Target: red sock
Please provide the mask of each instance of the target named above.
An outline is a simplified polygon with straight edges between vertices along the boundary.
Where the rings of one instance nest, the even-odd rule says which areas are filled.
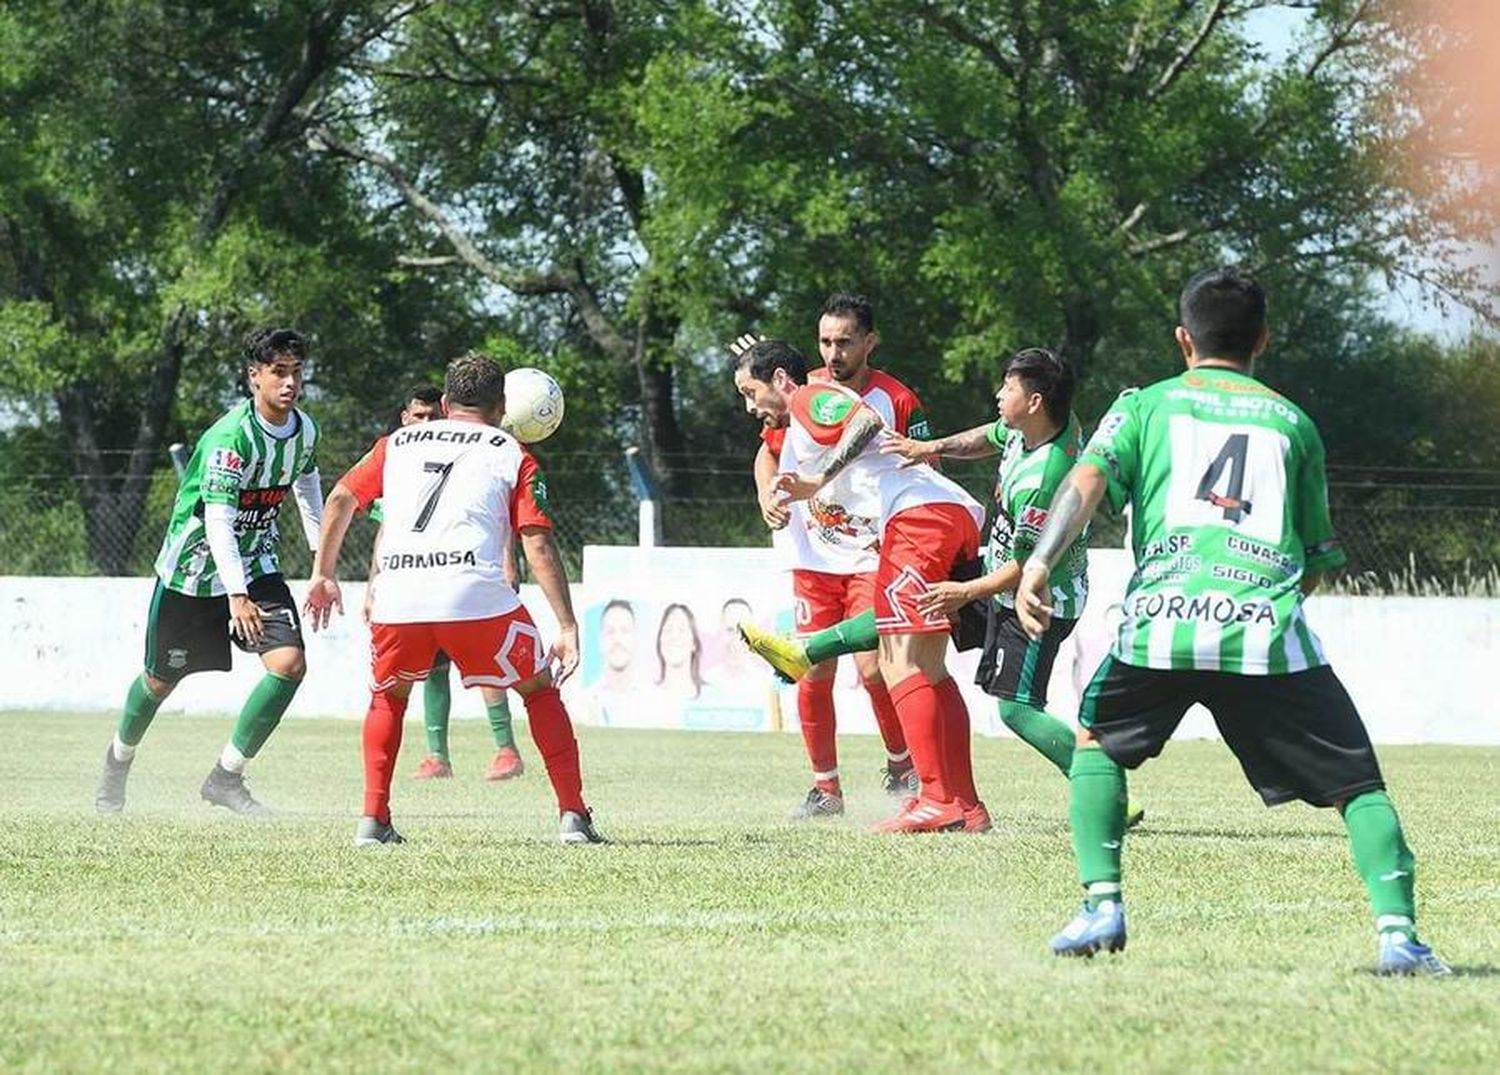
[[[936,690],[923,673],[918,671],[890,688],[890,696],[898,714],[921,785],[921,796],[943,803],[952,802],[954,795],[947,778],[942,735],[942,704]]]
[[[559,692],[555,687],[546,687],[523,697],[532,737],[542,758],[557,799],[559,811],[588,813],[583,798],[579,754],[570,719]]]
[[[390,790],[395,764],[402,738],[402,727],[408,699],[383,691],[372,694],[363,729],[363,755],[365,776],[364,815],[386,824],[390,823]]]
[[[831,677],[826,679],[802,679],[798,685],[798,715],[805,746],[816,779],[822,788],[838,794],[837,769],[836,722],[833,698],[834,681]],[[826,777],[820,774],[834,774]]]
[[[957,681],[950,676],[937,685],[935,689],[942,707],[943,739],[945,766],[955,797],[966,807],[972,807],[979,802],[973,776],[970,719]]]
[[[906,738],[890,694],[883,679],[878,675],[872,678],[863,679],[864,686],[869,696],[872,707],[888,756],[899,756],[905,754],[908,749]]]

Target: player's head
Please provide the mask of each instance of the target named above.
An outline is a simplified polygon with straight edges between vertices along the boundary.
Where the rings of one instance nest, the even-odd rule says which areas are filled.
[[[401,426],[433,420],[442,416],[442,388],[430,385],[420,385],[412,390],[400,411],[399,420]]]
[[[807,359],[792,345],[780,340],[761,340],[741,352],[735,359],[734,378],[736,390],[744,401],[746,412],[760,419],[766,427],[781,427],[788,423],[789,397],[796,388],[807,381]]]
[[[702,682],[700,670],[702,647],[692,612],[685,604],[671,603],[664,609],[656,641],[658,665],[658,685],[667,681],[669,674],[687,677],[691,682],[695,695]]]
[[[820,309],[817,329],[819,353],[830,374],[836,381],[845,382],[859,378],[867,367],[869,358],[880,340],[874,329],[874,317],[872,304],[862,295],[840,292],[829,296]]]
[[[1075,379],[1070,365],[1052,350],[1038,347],[1022,349],[1013,355],[1007,364],[1002,384],[996,395],[997,409],[1006,426],[1013,429],[1019,428],[1034,416],[1044,417],[1050,425],[1063,426],[1068,422],[1075,389]]]
[[[468,414],[476,416],[488,424],[498,425],[504,412],[504,370],[496,360],[481,352],[471,351],[451,361],[446,368],[442,400],[445,414]]]
[[[1201,360],[1223,359],[1247,365],[1263,351],[1268,341],[1266,294],[1260,284],[1247,273],[1233,266],[1221,266],[1200,271],[1188,280],[1179,299],[1180,322],[1175,335],[1190,366]]]
[[[636,617],[633,607],[629,601],[622,599],[611,599],[603,608],[600,622],[601,648],[606,665],[612,672],[621,673],[628,669],[633,662],[636,642]]]
[[[290,329],[268,327],[252,331],[244,338],[243,347],[247,382],[257,403],[274,412],[287,412],[293,407],[302,389],[303,371],[307,353],[307,340],[302,334]]]

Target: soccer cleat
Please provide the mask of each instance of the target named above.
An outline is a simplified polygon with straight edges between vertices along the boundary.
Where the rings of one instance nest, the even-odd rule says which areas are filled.
[[[515,778],[523,775],[525,768],[523,760],[514,746],[506,746],[498,749],[485,773],[486,781],[501,781]]]
[[[920,793],[920,784],[914,767],[909,759],[903,763],[889,763],[881,769],[883,788],[886,794],[895,797],[914,797]]]
[[[807,821],[821,818],[838,816],[844,813],[844,803],[841,796],[814,785],[810,790],[805,799],[789,816],[792,821]]]
[[[563,811],[560,817],[560,841],[564,844],[606,844],[610,842],[595,829],[591,812]]]
[[[1440,977],[1453,975],[1452,968],[1434,954],[1430,948],[1403,934],[1393,933],[1380,935],[1376,973],[1385,976],[1429,976]]]
[[[873,831],[885,833],[914,833],[962,831],[966,828],[966,814],[964,809],[957,801],[942,803],[920,797],[907,800],[901,812],[875,825]]]
[[[390,822],[380,822],[375,817],[363,816],[359,821],[354,839],[355,846],[360,847],[404,844],[405,839]]]
[[[244,816],[267,816],[271,811],[254,798],[245,784],[243,774],[230,772],[217,763],[203,783],[200,790],[202,798],[214,805],[222,806],[237,814]]]
[[[980,834],[990,832],[993,828],[993,823],[985,805],[981,802],[964,810],[964,824],[961,831],[972,834]]]
[[[448,779],[453,777],[453,772],[450,762],[436,755],[431,755],[423,759],[413,777],[418,780],[435,779]]]
[[[1090,911],[1086,905],[1049,943],[1054,956],[1091,958],[1098,951],[1112,952],[1121,951],[1126,947],[1126,921],[1122,902],[1111,900],[1101,901],[1097,909]]]
[[[1132,830],[1142,823],[1146,815],[1145,809],[1133,800],[1127,801],[1125,827],[1127,831]]]
[[[121,813],[125,804],[126,784],[133,759],[122,761],[115,758],[112,744],[106,748],[105,759],[96,790],[95,805],[96,811],[102,814]]]
[[[805,647],[800,640],[766,631],[747,621],[742,621],[738,627],[740,635],[750,650],[770,664],[780,678],[790,683],[797,682],[809,672],[812,666],[807,657]]]

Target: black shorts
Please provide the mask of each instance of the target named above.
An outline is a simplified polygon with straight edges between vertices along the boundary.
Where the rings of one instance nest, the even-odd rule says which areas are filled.
[[[196,597],[169,590],[158,579],[148,615],[144,667],[155,678],[173,683],[193,673],[204,671],[227,671],[232,668],[228,596]],[[261,643],[250,644],[235,636],[232,640],[243,652],[260,654],[289,645],[305,649],[297,608],[283,577],[277,573],[250,581],[247,593],[262,611],[265,633]]]
[[[431,674],[436,675],[446,676],[449,672],[452,666],[451,658],[443,650],[439,649],[434,656],[430,672]]]
[[[1025,632],[1014,609],[996,606],[991,600],[983,652],[974,680],[986,693],[1041,709],[1046,707],[1048,685],[1056,657],[1063,642],[1074,630],[1077,620],[1053,618],[1042,639],[1033,642]]]
[[[1315,806],[1329,806],[1385,786],[1376,757],[1361,718],[1341,682],[1328,665],[1285,675],[1244,675],[1206,671],[1172,671],[1133,667],[1110,655],[1104,660],[1081,700],[1078,723],[1092,732],[1109,758],[1129,770],[1159,754],[1192,703],[1201,703],[1211,712],[1219,732],[1239,762],[1246,777],[1269,807],[1298,798]]]

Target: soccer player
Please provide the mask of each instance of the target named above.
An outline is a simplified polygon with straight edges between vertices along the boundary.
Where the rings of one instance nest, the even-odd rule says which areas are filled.
[[[784,428],[765,425],[753,468],[761,511],[769,527],[787,534],[783,545],[791,561],[797,632],[816,632],[874,607],[873,587],[878,558],[876,518],[829,514],[826,501],[782,503],[773,484],[782,463]],[[928,436],[928,425],[917,395],[895,378],[868,365],[878,342],[872,305],[864,297],[839,292],[829,297],[820,311],[817,329],[823,368],[809,374],[812,381],[838,384],[856,393],[896,432],[918,437]],[[815,783],[792,815],[795,821],[843,814],[844,802],[838,766],[833,693],[837,660],[816,663],[798,682],[798,716]],[[916,793],[916,776],[902,727],[874,653],[855,653],[855,662],[869,699],[888,756],[882,779],[887,793],[904,796]],[[744,337],[730,351],[743,350]]]
[[[117,813],[123,809],[128,775],[137,748],[163,701],[186,675],[208,670],[228,671],[232,666],[230,643],[260,657],[267,672],[243,706],[229,740],[200,789],[204,800],[247,816],[266,812],[244,783],[245,763],[259,753],[293,698],[305,673],[304,645],[297,610],[277,562],[277,517],[288,490],[295,495],[310,548],[316,548],[323,502],[315,455],[319,431],[310,416],[295,406],[301,391],[307,341],[294,330],[265,328],[247,336],[243,361],[252,398],[232,408],[202,435],[180,481],[168,529],[155,564],[157,582],[148,614],[144,670],[129,688],[123,713],[106,755],[94,802],[99,813]]]
[[[364,727],[365,807],[354,838],[357,846],[405,842],[391,822],[390,789],[411,684],[426,678],[439,648],[450,655],[466,686],[513,687],[526,700],[530,726],[557,797],[563,843],[602,843],[583,798],[577,744],[558,687],[578,664],[578,631],[566,578],[547,512],[545,480],[534,460],[514,438],[497,428],[504,411],[504,372],[491,357],[472,352],[452,361],[446,370],[442,419],[405,427],[384,438],[338,482],[329,499],[306,608],[316,631],[343,602],[333,571],[353,512],[383,496],[385,517],[380,550],[381,570],[372,608],[372,696]],[[545,653],[534,624],[502,572],[503,551],[515,534],[558,623],[559,637]]]
[[[808,382],[804,356],[784,342],[767,339],[747,347],[735,362],[734,380],[747,409],[768,427],[786,428],[772,506],[811,500],[808,516],[859,533],[879,544],[873,597],[879,638],[879,672],[886,682],[920,782],[920,794],[906,800],[900,813],[878,826],[882,831],[915,832],[950,830],[986,831],[991,824],[973,783],[967,711],[958,688],[944,667],[949,627],[947,617],[920,612],[916,603],[932,582],[948,578],[955,565],[976,557],[983,509],[957,485],[926,465],[907,466],[896,456],[879,452],[880,442],[891,433],[881,415],[856,392],[834,381]]]
[[[1329,518],[1323,447],[1315,425],[1301,409],[1254,378],[1252,365],[1268,344],[1265,293],[1253,279],[1234,268],[1211,268],[1192,277],[1183,288],[1176,339],[1188,368],[1182,374],[1118,396],[1058,493],[1019,583],[1016,613],[1030,638],[1044,638],[1056,609],[1051,575],[1106,494],[1117,508],[1131,504],[1136,565],[1116,642],[1085,692],[1070,779],[1073,844],[1085,897],[1083,909],[1050,943],[1054,953],[1068,957],[1122,949],[1127,941],[1120,866],[1127,770],[1160,753],[1190,704],[1208,707],[1226,744],[1268,806],[1296,799],[1340,810],[1375,914],[1380,973],[1447,975],[1450,969],[1419,941],[1415,930],[1414,863],[1363,723],[1306,620],[1302,604],[1323,573],[1345,562]]]
[[[452,664],[446,653],[439,651],[423,688],[424,728],[428,753],[414,774],[416,779],[451,778],[453,773],[449,748],[449,726],[451,711],[450,675]],[[516,778],[524,774],[524,763],[516,746],[506,690],[485,686],[480,688],[496,750],[485,776],[485,780],[498,781]],[[399,414],[397,428],[441,417],[441,387],[422,385],[413,389]],[[379,570],[379,537],[378,533],[370,564],[363,612],[366,623],[370,622],[375,580]],[[505,548],[503,568],[506,582],[515,590],[517,578],[512,547]],[[369,509],[370,517],[380,523],[384,509],[378,499]]]

